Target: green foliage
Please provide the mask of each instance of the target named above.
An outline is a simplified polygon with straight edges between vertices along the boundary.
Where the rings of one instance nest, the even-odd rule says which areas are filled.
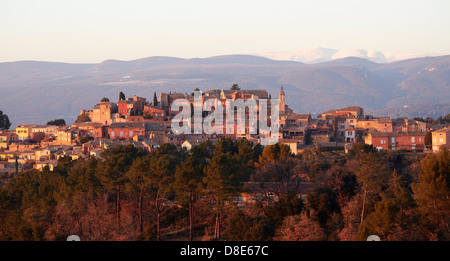
[[[73,161],[68,162],[68,159],[63,160],[65,161],[64,167],[69,167],[65,169],[67,172],[67,176],[65,179],[65,184],[63,194],[59,197],[64,198],[69,198],[75,194],[92,192],[96,193],[100,193],[103,189],[100,177],[99,160],[93,157],[86,160],[79,160],[72,162]],[[60,167],[59,161],[57,166],[56,171],[59,171]]]
[[[126,100],[125,95],[122,91],[119,93],[119,101]]]
[[[353,156],[358,156],[369,153],[373,153],[377,151],[378,150],[371,145],[366,144],[362,142],[359,143],[353,144],[351,151],[350,149],[350,154]]]
[[[261,155],[262,151],[262,147],[256,146],[251,142],[246,139],[241,139],[235,143],[235,147],[237,148],[236,152],[238,160],[242,162],[241,163],[249,168],[253,169],[254,168],[256,163]]]
[[[235,210],[232,215],[227,221],[225,225],[224,232],[225,236],[228,240],[237,241],[265,241],[270,239],[274,234],[274,230],[272,226],[268,222],[265,218],[261,217],[252,218],[240,210]]]
[[[419,175],[418,183],[413,185],[414,192],[420,213],[427,222],[437,231],[443,232],[446,236],[448,238],[450,232],[449,228],[450,224],[450,203],[448,199],[450,198],[450,155],[448,149],[441,149],[438,155],[432,154],[428,154],[425,160],[422,161],[421,166],[422,171]]]
[[[400,209],[394,200],[384,200],[379,202],[375,205],[375,209],[367,218],[364,222],[355,238],[357,240],[365,241],[369,235],[377,235],[385,241],[388,235],[393,232],[398,220]]]
[[[361,189],[369,193],[380,193],[384,188],[383,184],[386,184],[386,180],[388,177],[388,173],[389,171],[385,163],[382,159],[379,154],[371,153],[362,155],[361,160],[361,164],[359,168],[355,172],[357,179],[358,183],[361,185]]]
[[[432,131],[430,131],[426,132],[426,133],[424,141],[424,144],[426,148],[430,148],[432,145]]]
[[[203,142],[198,145],[192,147],[190,151],[190,155],[200,164],[204,167],[207,163],[212,157],[214,152],[215,147],[210,140],[206,140],[208,141]]]
[[[101,158],[103,159],[100,163],[101,172],[100,176],[102,180],[107,186],[115,188],[115,186],[124,184],[126,181],[125,173],[128,171],[134,159],[146,155],[146,153],[143,149],[134,147],[133,145],[129,145],[125,146],[122,145],[106,150],[101,153]]]
[[[448,114],[443,117],[442,116],[442,115],[435,119],[434,119],[431,117],[426,117],[425,119],[421,117],[415,117],[412,119],[419,121],[429,123],[434,125],[437,124],[450,124],[450,114]]]
[[[238,84],[234,83],[230,89],[233,90],[238,91],[236,90],[240,90],[240,88]]]
[[[242,170],[241,166],[237,158],[233,154],[229,153],[215,153],[205,170],[206,175],[203,180],[206,185],[207,193],[211,195],[217,201],[223,201],[229,199],[230,196],[234,194],[239,190],[241,186]]]
[[[288,240],[364,240],[368,235],[377,234],[384,240],[429,239],[448,240],[449,236],[450,196],[450,158],[448,150],[444,149],[438,154],[398,151],[376,151],[362,145],[353,155],[318,154],[306,152],[299,156],[292,155],[288,147],[280,144],[265,147],[243,140],[220,139],[215,145],[209,141],[193,146],[190,151],[178,150],[176,146],[167,143],[150,153],[133,146],[119,146],[105,150],[100,157],[74,160],[67,156],[59,158],[56,168],[52,171],[47,168],[20,173],[11,177],[3,177],[0,187],[0,240],[64,240],[69,234],[77,234],[88,240],[158,240],[171,239],[166,231],[180,231],[178,238],[187,236],[187,225],[191,240],[206,239],[210,232],[200,233],[212,227],[215,219],[215,238],[219,239],[222,225],[225,240],[245,240],[260,241],[277,239]],[[256,196],[256,203],[236,210],[234,202],[241,192]],[[312,176],[314,183],[302,183]],[[316,185],[312,192],[303,188]]]
[[[262,166],[268,162],[275,162],[285,157],[289,157],[293,156],[291,152],[290,151],[290,147],[284,144],[278,143],[275,144],[266,146],[262,152],[261,156],[259,156],[258,166]]]
[[[154,92],[153,101],[153,106],[157,106],[158,104],[157,95],[156,97],[156,92]]]
[[[77,118],[75,122],[76,123],[92,122],[91,121],[91,120],[88,115],[87,116],[84,112],[83,114],[80,114]]]
[[[315,189],[312,193],[308,194],[305,205],[305,209],[308,214],[313,212],[317,215],[317,219],[319,223],[324,228],[330,220],[333,214],[340,212],[340,207],[337,200],[337,196],[335,192],[331,189],[326,187],[320,187]]]
[[[305,131],[305,136],[304,141],[305,145],[311,145],[313,141],[312,142],[311,132],[307,131],[306,133]]]
[[[56,119],[48,122],[47,121],[47,125],[63,126],[67,125],[66,124],[65,120],[63,119]]]
[[[202,166],[193,156],[188,156],[186,160],[178,165],[176,169],[175,176],[174,188],[177,193],[177,201],[183,204],[188,204],[193,202],[196,196],[198,196],[201,194],[203,186],[202,181],[204,176]]]
[[[343,204],[349,201],[350,198],[354,196],[357,192],[357,188],[358,184],[355,175],[349,168],[344,165],[338,164],[334,164],[331,168],[327,170],[327,174],[324,181],[325,186],[329,187],[336,192],[340,204]]]
[[[92,140],[94,140],[94,138],[89,136],[84,136],[86,137],[81,138],[79,142],[81,144],[87,143],[88,142]]]
[[[280,199],[273,204],[263,208],[264,213],[272,227],[279,227],[282,223],[285,217],[300,214],[303,208],[304,204],[303,200],[292,194],[282,195]]]
[[[10,123],[8,115],[4,114],[3,111],[0,110],[0,130],[8,130],[10,128],[11,124],[11,121]]]

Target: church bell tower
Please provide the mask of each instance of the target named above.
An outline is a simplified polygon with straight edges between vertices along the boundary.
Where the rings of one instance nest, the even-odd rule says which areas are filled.
[[[279,93],[279,109],[280,113],[284,113],[285,111],[285,93],[283,89],[283,86],[281,86],[281,89]]]

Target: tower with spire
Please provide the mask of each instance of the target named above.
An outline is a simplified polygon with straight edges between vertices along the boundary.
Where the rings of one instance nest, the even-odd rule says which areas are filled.
[[[280,113],[284,113],[285,111],[286,104],[285,103],[285,93],[283,89],[283,86],[281,86],[281,89],[279,93],[279,111]]]

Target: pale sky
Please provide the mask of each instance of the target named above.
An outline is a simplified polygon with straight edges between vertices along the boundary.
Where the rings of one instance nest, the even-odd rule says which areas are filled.
[[[3,0],[0,4],[0,62],[23,60],[34,60],[85,63],[97,63],[109,59],[129,60],[153,56],[170,56],[186,58],[208,57],[217,55],[296,51],[316,47],[336,49],[364,49],[388,52],[420,52],[450,54],[450,0],[380,0],[376,1],[346,0],[276,0],[268,1],[238,0],[219,1],[209,0],[166,0],[162,1],[138,0]]]

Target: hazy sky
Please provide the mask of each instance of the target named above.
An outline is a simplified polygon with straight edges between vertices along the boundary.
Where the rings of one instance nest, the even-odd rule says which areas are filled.
[[[241,0],[237,1],[167,0],[161,1],[115,0],[3,0],[0,4],[0,61],[35,60],[73,62],[100,62],[107,59],[129,60],[151,56],[172,56],[188,58],[230,54],[284,51],[296,51],[320,46],[335,49],[365,49],[392,52],[429,52],[450,55],[450,0],[382,0],[372,1],[350,0],[287,0],[259,1]]]

